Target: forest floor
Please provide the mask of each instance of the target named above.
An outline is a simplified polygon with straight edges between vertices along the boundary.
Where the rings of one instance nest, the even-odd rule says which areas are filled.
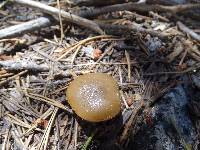
[[[72,150],[79,149],[85,150],[108,149],[137,149],[150,149],[163,150],[179,149],[196,150],[200,148],[200,91],[200,1],[168,1],[163,0],[138,2],[118,1],[114,2],[110,0],[105,1],[89,0],[45,0],[41,1],[21,0],[11,0],[9,1],[0,1],[0,146],[1,150],[12,149],[35,149],[39,150],[46,149],[68,149]],[[68,103],[66,97],[66,91],[70,82],[74,80],[78,75],[100,72],[111,75],[118,82],[121,101],[121,113],[113,119],[105,122],[97,123],[86,122],[77,117]]]

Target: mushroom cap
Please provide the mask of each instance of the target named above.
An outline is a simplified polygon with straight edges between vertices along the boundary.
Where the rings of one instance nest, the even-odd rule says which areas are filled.
[[[67,96],[68,102],[77,115],[83,119],[92,122],[96,122],[105,121],[110,119],[116,116],[120,111],[121,104],[120,103],[120,99],[118,87],[117,83],[112,77],[107,74],[101,73],[91,73],[83,75],[82,75],[78,77],[73,81],[70,84],[67,90]]]

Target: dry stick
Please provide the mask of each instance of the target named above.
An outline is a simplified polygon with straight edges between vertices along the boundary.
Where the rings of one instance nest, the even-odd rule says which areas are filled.
[[[24,61],[17,61],[9,60],[7,61],[0,61],[0,66],[7,70],[21,70],[25,69],[23,70],[36,71],[49,71],[49,67],[46,65],[38,65],[34,62],[26,61],[22,60]]]
[[[11,37],[18,36],[21,34],[34,31],[34,30],[42,28],[49,26],[54,23],[50,18],[46,17],[40,17],[40,18],[24,23],[17,25],[12,26],[4,29],[0,30],[0,39],[5,38]],[[167,37],[168,35],[163,34],[153,30],[147,29],[140,27],[123,25],[114,25],[99,23],[97,23],[100,27],[104,29],[106,32],[107,33],[115,35],[120,35],[125,33],[125,30],[129,35],[131,31],[135,32],[146,33],[153,35],[151,36],[156,36],[162,39]],[[65,56],[62,56],[59,60],[63,57]],[[71,51],[70,49],[69,51]]]
[[[177,24],[181,31],[182,31],[188,34],[194,39],[200,42],[200,35],[196,33],[192,30],[179,21],[178,20]]]
[[[188,50],[187,48],[184,52],[182,57],[179,63],[179,65],[180,67],[183,63],[186,56],[188,52]]]
[[[53,23],[50,20],[50,19],[44,17],[40,17],[40,18],[30,21],[17,25],[12,26],[4,29],[0,30],[0,39],[5,38],[11,37],[15,37],[21,35],[21,34],[37,30],[37,29],[41,29],[41,28],[49,26],[49,25]]]
[[[160,19],[162,21],[169,22],[169,18],[168,20],[167,18],[162,16],[157,13],[155,13],[152,11],[150,11],[149,14],[156,18]]]
[[[125,34],[130,34],[130,32],[134,32],[145,33],[150,34],[150,35],[159,37],[161,39],[165,39],[169,36],[166,34],[160,33],[156,31],[150,29],[146,29],[142,27],[138,27],[133,25],[116,25],[106,24],[98,22],[99,26],[104,29],[105,29],[105,31],[109,33],[110,32],[116,34],[114,35],[120,34],[118,35]]]
[[[86,11],[81,11],[76,15],[83,17],[90,18],[88,17],[93,17],[104,14],[111,12],[127,10],[130,11],[138,11],[147,12],[151,11],[166,12],[175,13],[192,9],[196,8],[200,8],[200,4],[191,4],[179,5],[171,6],[155,5],[151,5],[140,3],[138,3],[140,4],[131,2],[129,3],[119,4],[107,6],[100,8],[92,8]]]
[[[40,18],[24,23],[17,25],[16,25],[0,30],[0,39],[5,38],[17,36],[24,33],[29,32],[45,27],[49,26],[54,23],[49,18],[45,17],[40,17]],[[100,12],[92,15],[94,16],[102,14],[109,12],[123,10],[127,10],[131,9],[130,10],[150,11],[154,11],[154,9],[157,5],[135,4],[130,3],[136,7],[131,7],[131,4],[127,9],[126,7],[124,8],[122,7],[123,5],[128,6],[129,3],[125,4],[122,4],[109,6],[107,6],[112,8],[113,9],[107,8],[105,11],[102,7],[101,12],[99,9],[98,11]],[[174,12],[179,12],[181,11],[200,7],[200,4],[187,4],[186,5],[168,6],[164,6],[159,5],[157,6],[161,6],[155,9],[156,10]],[[160,37],[163,34],[160,34],[154,31],[145,29],[135,29],[133,26],[130,30],[130,27],[116,26],[114,26],[106,24],[100,24],[101,27],[108,30],[108,32],[111,27],[116,30],[121,30],[121,33],[124,33],[123,30],[128,28],[129,31],[142,32],[146,32],[152,35]],[[70,17],[75,15],[67,13],[68,20],[71,20],[75,18]],[[55,8],[51,7],[51,8],[56,9],[56,13],[52,12],[50,13],[55,14],[58,16],[59,12],[59,10]],[[84,13],[80,12],[79,14],[86,17],[91,15],[84,15]],[[22,2],[22,0],[14,0],[12,1],[18,2]],[[27,3],[31,1],[27,1],[23,0],[24,3]],[[62,15],[63,10],[62,12],[61,10],[61,14],[64,19],[66,17]],[[47,11],[45,10],[47,9],[51,6],[47,6],[49,7],[43,10]],[[42,4],[42,6],[46,6],[47,5]],[[86,11],[85,14],[88,14]],[[145,6],[143,9],[143,5]],[[39,9],[43,9],[43,7],[42,8]],[[64,14],[66,13],[65,11]]]
[[[11,77],[7,78],[7,79],[0,82],[0,86],[1,86],[14,79],[19,76],[23,75],[29,71],[26,70],[24,71],[23,71]]]
[[[78,16],[58,9],[44,4],[42,3],[30,0],[10,0],[13,2],[18,3],[16,4],[26,5],[26,6],[35,8],[39,9],[43,12],[57,17],[59,16],[59,11],[61,15],[66,21],[68,21],[75,24],[80,25],[84,27],[88,28],[100,34],[104,34],[104,33],[96,23],[92,21]]]
[[[21,41],[21,39],[14,38],[12,39],[4,39],[0,40],[0,42],[16,42],[20,43]]]
[[[0,9],[4,7],[8,2],[8,0],[6,0],[0,3]]]
[[[72,0],[69,2],[71,2],[73,6],[80,6],[78,7],[83,6],[94,6],[92,7],[97,6],[102,6],[114,4],[119,3],[124,3],[128,1],[126,0]],[[130,0],[133,1],[138,1],[136,0]]]

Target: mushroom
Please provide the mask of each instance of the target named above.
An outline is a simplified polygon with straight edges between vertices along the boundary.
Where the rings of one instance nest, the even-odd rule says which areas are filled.
[[[68,102],[76,114],[83,119],[92,122],[96,122],[105,121],[110,119],[116,116],[120,111],[121,104],[120,103],[120,99],[118,87],[117,83],[112,77],[107,74],[101,73],[90,73],[88,74],[82,75],[78,77],[73,81],[70,84],[68,88],[66,93],[67,95]]]

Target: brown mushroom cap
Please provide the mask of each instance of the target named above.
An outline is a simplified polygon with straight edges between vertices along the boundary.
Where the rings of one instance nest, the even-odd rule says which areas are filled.
[[[120,111],[120,100],[118,86],[116,81],[110,76],[106,74],[102,73],[91,73],[89,74],[81,75],[71,82],[67,90],[67,96],[68,102],[77,115],[83,119],[89,121],[94,122],[98,122],[108,120],[116,116]]]

